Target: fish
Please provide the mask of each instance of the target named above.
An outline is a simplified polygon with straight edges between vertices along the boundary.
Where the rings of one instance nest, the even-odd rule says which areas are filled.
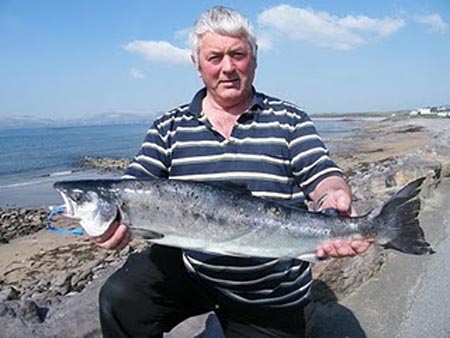
[[[313,212],[303,208],[290,206],[276,201],[256,197],[244,189],[231,186],[168,179],[106,179],[63,181],[55,182],[54,187],[64,199],[67,216],[78,220],[88,235],[95,237],[105,233],[114,220],[118,220],[129,228],[131,234],[158,244],[211,253],[236,256],[272,258],[287,257],[315,261],[315,251],[322,242],[335,239],[367,239],[385,248],[416,255],[430,254],[435,252],[426,240],[419,221],[421,203],[419,195],[424,178],[420,178],[403,187],[383,205],[364,215],[354,217],[338,216],[329,213]]]

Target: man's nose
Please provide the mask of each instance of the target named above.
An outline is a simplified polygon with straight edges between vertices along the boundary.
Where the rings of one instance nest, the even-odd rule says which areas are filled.
[[[222,61],[222,71],[225,72],[230,72],[234,71],[235,67],[233,60],[229,55],[225,55]]]

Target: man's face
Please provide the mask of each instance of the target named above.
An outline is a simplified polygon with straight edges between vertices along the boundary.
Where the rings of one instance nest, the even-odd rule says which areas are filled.
[[[256,66],[256,62],[252,52],[251,46],[245,38],[232,37],[219,35],[211,32],[206,32],[201,38],[199,42],[199,47],[198,70],[208,91],[212,96],[215,101],[225,107],[235,105],[249,99],[252,93],[251,89],[254,77]]]

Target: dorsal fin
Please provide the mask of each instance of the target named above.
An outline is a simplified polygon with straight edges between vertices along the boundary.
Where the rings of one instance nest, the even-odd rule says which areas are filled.
[[[248,196],[252,195],[251,191],[248,186],[248,184],[243,182],[229,181],[213,181],[211,182],[205,182],[206,184],[211,185],[218,188],[230,191],[241,194],[248,195]]]

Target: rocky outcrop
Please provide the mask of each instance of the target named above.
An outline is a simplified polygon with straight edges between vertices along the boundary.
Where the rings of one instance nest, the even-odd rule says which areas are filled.
[[[391,120],[387,120],[382,123],[377,123],[376,127],[370,126],[362,133],[366,136],[364,140],[356,140],[352,149],[346,148],[343,153],[337,153],[338,162],[343,168],[347,168],[346,173],[348,181],[352,189],[355,207],[359,214],[364,214],[382,205],[396,192],[408,183],[420,177],[427,177],[422,186],[421,199],[425,205],[427,199],[433,197],[433,191],[443,177],[448,177],[448,169],[450,165],[450,143],[440,143],[446,140],[438,126],[427,121],[412,121],[404,125],[401,120],[400,126]],[[314,265],[313,274],[317,283],[313,290],[315,297],[323,302],[333,302],[333,298],[342,299],[379,272],[388,255],[385,251],[376,246],[372,246],[365,254],[357,257],[325,261]],[[331,298],[329,292],[324,292],[324,287],[333,294]],[[436,133],[441,135],[439,139],[435,138]],[[419,123],[425,123],[426,127],[414,123]],[[407,135],[398,138],[399,133]],[[446,132],[447,138],[450,132]],[[374,149],[375,155],[371,153]],[[409,148],[413,143],[414,147]]]
[[[128,159],[118,158],[101,158],[89,157],[85,157],[79,161],[79,166],[84,169],[94,169],[102,171],[124,171],[128,166],[130,162]]]
[[[47,211],[43,209],[10,208],[0,208],[0,243],[7,243],[12,239],[34,233],[44,228],[45,226],[45,220],[47,215]]]

